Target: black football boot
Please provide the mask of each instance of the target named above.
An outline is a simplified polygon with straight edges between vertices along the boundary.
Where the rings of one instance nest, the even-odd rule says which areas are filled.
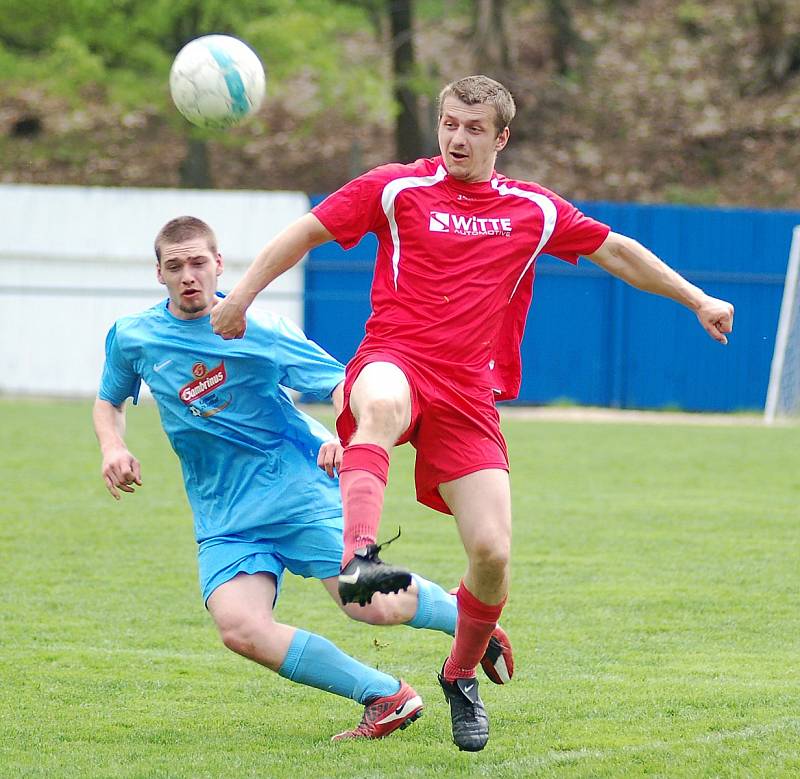
[[[399,537],[400,531],[396,536],[380,545],[370,544],[355,551],[354,556],[341,571],[338,578],[338,593],[343,604],[356,602],[363,606],[369,603],[376,592],[386,594],[405,590],[411,585],[412,579],[410,572],[405,569],[384,563],[378,556],[379,551]]]
[[[478,694],[478,683],[476,678],[459,678],[449,683],[440,673],[438,679],[450,707],[453,740],[460,750],[474,752],[482,750],[487,744],[489,736],[489,721],[483,703]]]

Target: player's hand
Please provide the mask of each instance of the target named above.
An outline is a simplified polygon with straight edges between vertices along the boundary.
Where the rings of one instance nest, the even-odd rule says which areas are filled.
[[[332,478],[341,465],[343,452],[343,448],[338,441],[329,441],[322,445],[318,454],[318,466],[327,473]]]
[[[211,325],[214,333],[226,340],[240,338],[244,336],[246,329],[246,315],[247,306],[239,303],[230,295],[218,301],[211,310]]]
[[[102,468],[102,475],[107,489],[115,500],[121,500],[120,490],[127,493],[131,493],[135,491],[134,485],[142,486],[140,462],[126,449],[122,448],[104,454]]]
[[[723,344],[729,343],[726,334],[732,332],[734,312],[734,307],[726,301],[711,297],[706,295],[696,310],[696,314],[701,325],[713,339]]]

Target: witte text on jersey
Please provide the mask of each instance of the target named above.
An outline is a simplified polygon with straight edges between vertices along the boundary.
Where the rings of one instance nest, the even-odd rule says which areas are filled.
[[[507,217],[484,218],[444,212],[430,211],[429,229],[431,232],[448,233],[470,236],[510,236],[512,231],[512,219]]]

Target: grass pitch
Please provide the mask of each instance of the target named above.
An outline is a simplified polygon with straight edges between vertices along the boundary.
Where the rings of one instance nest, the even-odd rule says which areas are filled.
[[[434,677],[451,643],[447,636],[403,627],[375,628],[347,621],[316,583],[287,576],[277,618],[321,633],[358,658],[407,679],[426,699],[426,715],[409,729],[381,742],[329,744],[329,736],[358,722],[362,709],[350,701],[292,684],[224,649],[199,599],[191,522],[176,463],[151,405],[130,409],[128,443],[143,464],[144,487],[118,504],[104,492],[88,403],[18,401],[0,399],[0,472],[3,476],[0,533],[3,585],[0,600],[0,777],[301,777],[486,776],[498,777],[789,776],[800,775],[800,541],[800,430],[506,420],[504,427],[512,454],[515,522],[512,593],[503,620],[516,648],[516,676],[506,688],[481,683],[493,732],[483,753],[460,754],[450,741],[448,710]],[[404,529],[389,558],[447,586],[456,585],[465,563],[452,521],[415,504],[411,495],[411,449],[403,446],[394,457],[381,536]]]

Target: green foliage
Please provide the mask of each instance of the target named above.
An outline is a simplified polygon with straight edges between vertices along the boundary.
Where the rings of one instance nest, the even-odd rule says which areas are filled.
[[[61,34],[53,42],[48,50],[35,57],[21,57],[0,46],[0,75],[8,85],[12,85],[19,89],[30,89],[31,85],[48,88],[55,94],[71,98],[74,103],[79,102],[83,91],[90,86],[98,86],[102,88],[106,82],[107,70],[101,58],[90,51],[86,44],[69,34]]]
[[[683,0],[678,6],[676,10],[677,19],[682,28],[692,37],[697,37],[703,33],[707,12],[704,6],[696,0]]]
[[[0,18],[3,22],[0,26],[0,42],[10,50],[22,53],[35,53],[47,50],[60,35],[64,27],[69,25],[72,21],[70,10],[73,0],[39,0],[35,2],[21,3],[17,0],[0,0]]]
[[[367,48],[375,39],[366,11],[355,3],[339,3],[332,0],[241,0],[235,4],[222,0],[49,0],[19,7],[10,0],[0,0],[0,17],[10,20],[0,33],[0,74],[17,89],[28,88],[32,82],[77,104],[90,84],[124,108],[144,104],[166,107],[166,81],[171,60],[182,45],[201,34],[226,33],[244,38],[255,48],[267,65],[269,89],[273,95],[284,95],[298,76],[312,85],[301,113],[316,118],[333,106],[349,117],[385,117],[391,108],[377,47],[373,58],[347,51],[346,42],[361,34]]]
[[[43,59],[51,78],[58,83],[62,90],[70,86],[78,93],[87,86],[95,84],[102,85],[107,75],[107,70],[101,57],[91,52],[87,45],[68,34],[63,34],[56,39],[52,49]]]
[[[273,94],[285,94],[293,89],[292,80],[300,75],[313,84],[313,88],[294,100],[299,114],[310,116],[322,113],[321,108],[335,107],[354,120],[359,117],[371,119],[385,117],[390,107],[390,99],[378,50],[373,57],[365,56],[362,50],[356,58],[352,50],[348,51],[344,42],[361,39],[368,46],[372,39],[372,33],[366,13],[358,8],[329,0],[308,0],[300,4],[289,0],[273,0],[269,3],[270,15],[249,22],[245,28],[247,38],[262,56],[268,72],[268,83]]]

